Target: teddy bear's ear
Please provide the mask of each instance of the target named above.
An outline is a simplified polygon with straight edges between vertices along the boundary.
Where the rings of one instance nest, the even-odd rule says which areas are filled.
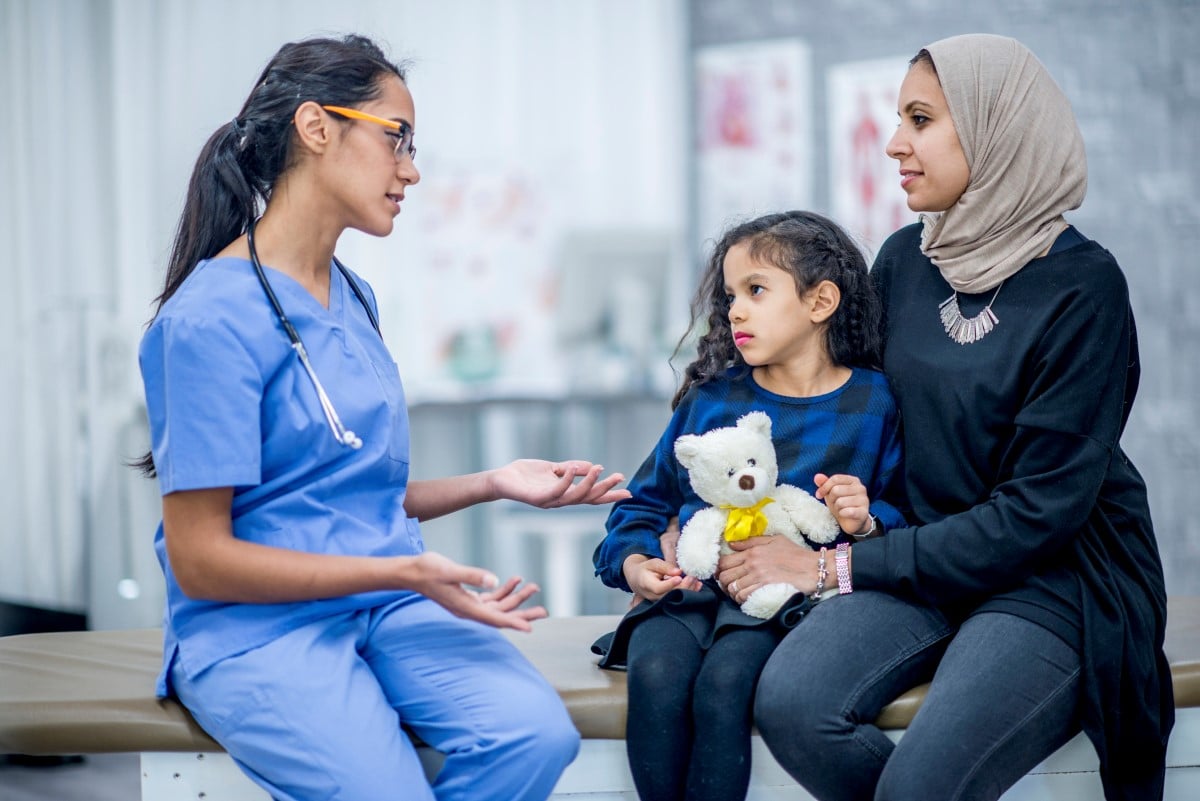
[[[741,417],[737,422],[737,427],[748,429],[754,432],[765,436],[769,439],[771,435],[771,421],[769,417],[765,412],[759,411],[753,411]]]
[[[700,445],[701,437],[697,435],[683,435],[676,439],[674,447],[675,456],[678,460],[686,469],[690,469],[700,452]]]

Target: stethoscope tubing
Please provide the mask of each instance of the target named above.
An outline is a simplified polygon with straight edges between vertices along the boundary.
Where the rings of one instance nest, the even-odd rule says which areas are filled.
[[[271,287],[257,254],[254,238],[257,219],[250,223],[247,230],[247,241],[250,258],[258,279],[291,345],[315,389],[322,411],[335,438],[339,443],[357,450],[362,447],[362,440],[352,431],[345,427],[315,371],[299,333],[288,318],[278,298]],[[373,328],[382,337],[377,319],[363,292],[348,270],[335,256],[333,262],[351,288],[354,294],[364,309]]]

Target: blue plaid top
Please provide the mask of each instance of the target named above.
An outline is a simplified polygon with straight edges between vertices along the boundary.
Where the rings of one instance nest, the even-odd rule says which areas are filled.
[[[815,493],[813,477],[816,473],[856,475],[863,482],[871,499],[870,510],[884,530],[906,525],[894,493],[902,491],[902,476],[899,414],[886,377],[878,371],[854,368],[850,379],[839,389],[819,396],[802,398],[779,395],[760,388],[743,368],[735,368],[721,378],[692,387],[681,401],[656,446],[627,485],[633,497],[616,503],[606,522],[607,534],[593,555],[596,575],[608,586],[630,591],[621,566],[632,553],[662,558],[659,538],[671,517],[678,515],[682,527],[695,512],[708,505],[693,491],[686,471],[674,457],[674,443],[680,435],[702,433],[714,428],[734,425],[739,417],[757,409],[769,415],[780,470],[778,480]]]

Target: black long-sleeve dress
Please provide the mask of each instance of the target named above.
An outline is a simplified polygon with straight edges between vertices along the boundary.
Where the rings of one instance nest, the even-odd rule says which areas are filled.
[[[1069,229],[1049,255],[1031,262],[994,291],[958,297],[964,317],[973,317],[995,297],[992,309],[999,321],[991,334],[964,346],[946,336],[938,306],[953,293],[934,264],[919,251],[921,227],[915,224],[894,234],[882,247],[872,273],[886,310],[885,367],[901,410],[908,501],[915,524],[853,547],[854,586],[906,593],[962,619],[978,611],[1006,611],[1048,628],[1081,652],[1083,666],[1082,722],[1099,755],[1108,799],[1155,798],[1161,793],[1166,742],[1175,716],[1169,670],[1162,649],[1166,612],[1166,592],[1143,480],[1118,444],[1137,390],[1140,372],[1135,328],[1124,277],[1112,254]]]

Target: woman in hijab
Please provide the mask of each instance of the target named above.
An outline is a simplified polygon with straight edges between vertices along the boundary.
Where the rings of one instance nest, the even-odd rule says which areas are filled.
[[[827,581],[842,593],[818,605],[775,651],[762,674],[756,697],[756,723],[775,758],[818,799],[994,799],[1082,729],[1095,744],[1108,800],[1162,798],[1166,740],[1173,722],[1172,688],[1162,650],[1167,599],[1143,481],[1118,444],[1140,379],[1137,343],[1125,279],[1113,256],[1065,221],[1063,214],[1081,205],[1087,185],[1084,147],[1068,101],[1038,60],[1018,42],[998,36],[968,35],[932,43],[913,59],[899,95],[900,126],[887,147],[919,223],[898,231],[882,246],[873,273],[886,308],[885,365],[902,413],[910,526],[853,545]],[[810,592],[818,585],[818,556],[776,537],[748,540],[720,563],[719,581],[737,586],[739,602],[763,583],[788,581]],[[930,681],[928,696],[898,744],[872,724],[883,706],[911,687]]]

